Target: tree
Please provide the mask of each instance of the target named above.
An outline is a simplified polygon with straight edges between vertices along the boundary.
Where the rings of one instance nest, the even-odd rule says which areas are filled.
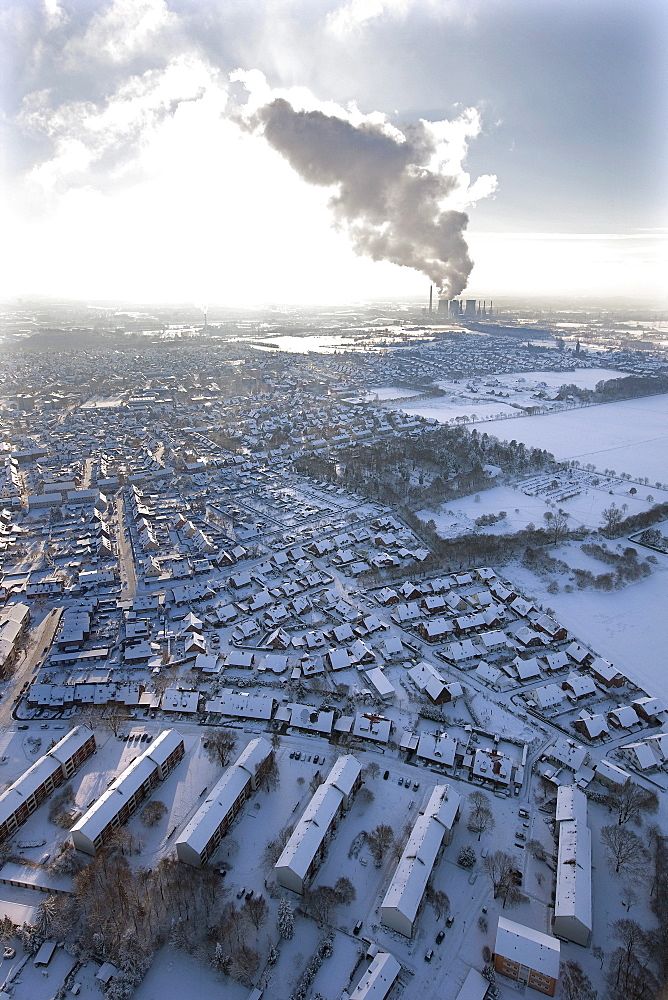
[[[330,886],[324,885],[310,890],[305,894],[304,899],[307,909],[316,921],[322,924],[330,922],[331,916],[333,911],[341,902],[339,895],[335,889]]]
[[[244,914],[255,928],[259,930],[260,926],[266,922],[268,915],[268,905],[265,897],[261,894],[255,894],[251,897],[244,900],[243,909]]]
[[[474,791],[469,796],[469,800],[471,804],[471,810],[468,823],[468,829],[472,832],[478,833],[478,841],[480,841],[482,833],[493,829],[495,825],[494,817],[489,806],[489,800],[481,791]]]
[[[231,730],[224,728],[220,728],[212,731],[207,737],[205,747],[207,755],[213,763],[217,763],[224,767],[228,765],[236,746],[236,736]]]
[[[168,810],[165,804],[159,800],[151,800],[141,812],[141,820],[144,825],[148,827],[154,827],[167,814]]]
[[[603,530],[606,535],[614,536],[621,524],[628,508],[625,503],[619,508],[614,501],[610,506],[602,511],[603,523]]]
[[[619,825],[604,826],[601,831],[601,838],[608,852],[609,861],[616,874],[622,871],[628,873],[641,871],[649,866],[649,856],[640,839],[635,832]]]
[[[312,776],[309,782],[309,789],[313,795],[317,789],[323,782],[323,778],[320,770],[317,770]]]
[[[542,842],[533,838],[526,842],[526,849],[539,861],[545,862],[550,868],[549,861],[553,856],[549,855]]]
[[[392,846],[394,842],[394,833],[391,826],[384,824],[379,824],[372,832],[367,835],[367,843],[376,864],[380,864],[385,854]]]
[[[652,958],[652,942],[650,937],[638,923],[628,918],[624,918],[611,924],[611,936],[619,941],[620,945],[610,956],[606,976],[608,992],[607,1000],[655,1000],[659,991],[659,984],[649,968]]]
[[[450,909],[450,900],[446,893],[440,890],[437,890],[428,885],[426,893],[427,902],[433,907],[436,917],[439,921],[443,916],[447,915]]]
[[[553,543],[557,545],[567,532],[569,515],[560,508],[556,512],[548,511],[543,515],[549,532],[552,538]]]
[[[294,912],[291,903],[287,898],[283,897],[280,901],[278,906],[277,927],[279,934],[282,939],[289,940],[294,936]]]
[[[571,959],[561,963],[559,980],[563,991],[568,1000],[596,1000],[597,992],[593,987],[589,978],[583,971],[579,963]]]
[[[377,762],[371,761],[365,769],[367,774],[370,779],[375,779],[379,776],[380,772],[380,768]]]
[[[503,908],[509,903],[517,903],[523,898],[517,886],[517,860],[512,854],[498,850],[486,856],[482,861],[483,869],[490,878],[494,887],[494,898],[503,897]]]
[[[335,891],[338,893],[341,905],[350,905],[356,898],[356,890],[351,880],[344,876],[337,878],[334,887]]]
[[[256,777],[258,788],[263,788],[268,792],[277,788],[279,783],[279,770],[277,758],[273,749],[270,754],[261,762],[256,772]]]
[[[613,799],[618,816],[618,824],[622,825],[630,821],[639,822],[643,812],[656,813],[659,805],[657,795],[652,791],[636,784],[629,777],[620,791]]]
[[[457,863],[464,868],[469,869],[475,865],[477,858],[475,850],[469,845],[465,845],[461,849],[458,856]]]

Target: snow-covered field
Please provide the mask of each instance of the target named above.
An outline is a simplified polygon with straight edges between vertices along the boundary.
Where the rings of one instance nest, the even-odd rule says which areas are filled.
[[[668,481],[668,394],[659,395],[542,415],[525,417],[514,421],[506,427],[500,422],[495,424],[492,433],[499,438],[511,438],[553,453],[558,460],[579,460],[581,464],[593,463],[598,469],[612,468],[619,472],[625,471],[635,477],[648,477],[651,483]]]
[[[518,406],[552,406],[547,400],[537,397],[538,393],[546,393],[566,384],[573,384],[585,388],[594,388],[598,382],[620,377],[622,373],[607,369],[579,369],[565,372],[549,372],[541,371],[510,373],[497,376],[473,376],[459,381],[439,380],[435,384],[448,395],[397,404],[399,408],[410,414],[444,422],[461,417],[465,417],[481,422],[507,417],[518,418]],[[398,391],[396,395],[378,396],[379,400],[388,401],[412,394]],[[552,404],[557,408],[563,407],[563,403]],[[489,398],[493,393],[496,398]]]

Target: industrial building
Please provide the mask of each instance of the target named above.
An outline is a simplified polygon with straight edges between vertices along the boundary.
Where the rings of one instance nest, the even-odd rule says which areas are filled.
[[[195,867],[200,867],[206,863],[216,849],[244,804],[257,787],[257,772],[273,752],[270,743],[262,737],[251,740],[238,758],[225,772],[182,832],[176,844],[178,860]]]
[[[133,814],[142,802],[153,790],[159,781],[165,780],[184,755],[184,743],[179,733],[171,729],[162,732],[141,755],[134,760],[72,827],[71,836],[74,848],[93,856]]]
[[[425,809],[418,816],[394,875],[381,905],[381,924],[397,931],[408,938],[412,936],[416,921],[423,899],[428,880],[443,848],[450,841],[453,828],[460,812],[461,796],[448,784],[435,786]]]
[[[322,860],[329,840],[341,817],[351,804],[353,796],[361,784],[361,765],[353,755],[344,755],[337,760],[326,779],[317,789],[311,799],[276,864],[274,870],[279,884],[300,894],[304,892],[310,879]]]
[[[40,804],[56,788],[71,777],[82,763],[96,750],[95,734],[85,726],[79,726],[72,730],[33,765],[0,795],[0,843],[16,832],[18,828]]]

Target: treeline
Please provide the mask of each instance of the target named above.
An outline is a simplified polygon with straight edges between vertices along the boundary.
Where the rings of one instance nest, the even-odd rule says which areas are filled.
[[[664,375],[636,376],[631,375],[623,377],[598,382],[593,390],[572,384],[564,384],[559,389],[559,395],[563,398],[571,396],[587,403],[600,403],[640,397],[668,392],[668,376]]]
[[[653,506],[647,510],[633,514],[617,522],[613,528],[608,528],[603,531],[606,537],[615,538],[630,534],[642,530],[668,518],[668,503],[661,503]]]

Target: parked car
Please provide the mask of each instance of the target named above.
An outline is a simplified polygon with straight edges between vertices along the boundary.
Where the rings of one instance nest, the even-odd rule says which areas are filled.
[[[437,935],[435,940],[437,945],[441,943],[444,938],[445,934],[444,930],[440,930]]]
[[[358,920],[355,925],[353,929],[353,934],[357,936],[357,934],[358,936],[363,925],[363,921],[362,920]]]
[[[432,948],[429,948],[425,953],[425,954],[424,958],[426,962],[431,962],[434,952]]]
[[[385,770],[384,774],[383,775],[383,779],[386,780],[389,778],[389,770]]]

